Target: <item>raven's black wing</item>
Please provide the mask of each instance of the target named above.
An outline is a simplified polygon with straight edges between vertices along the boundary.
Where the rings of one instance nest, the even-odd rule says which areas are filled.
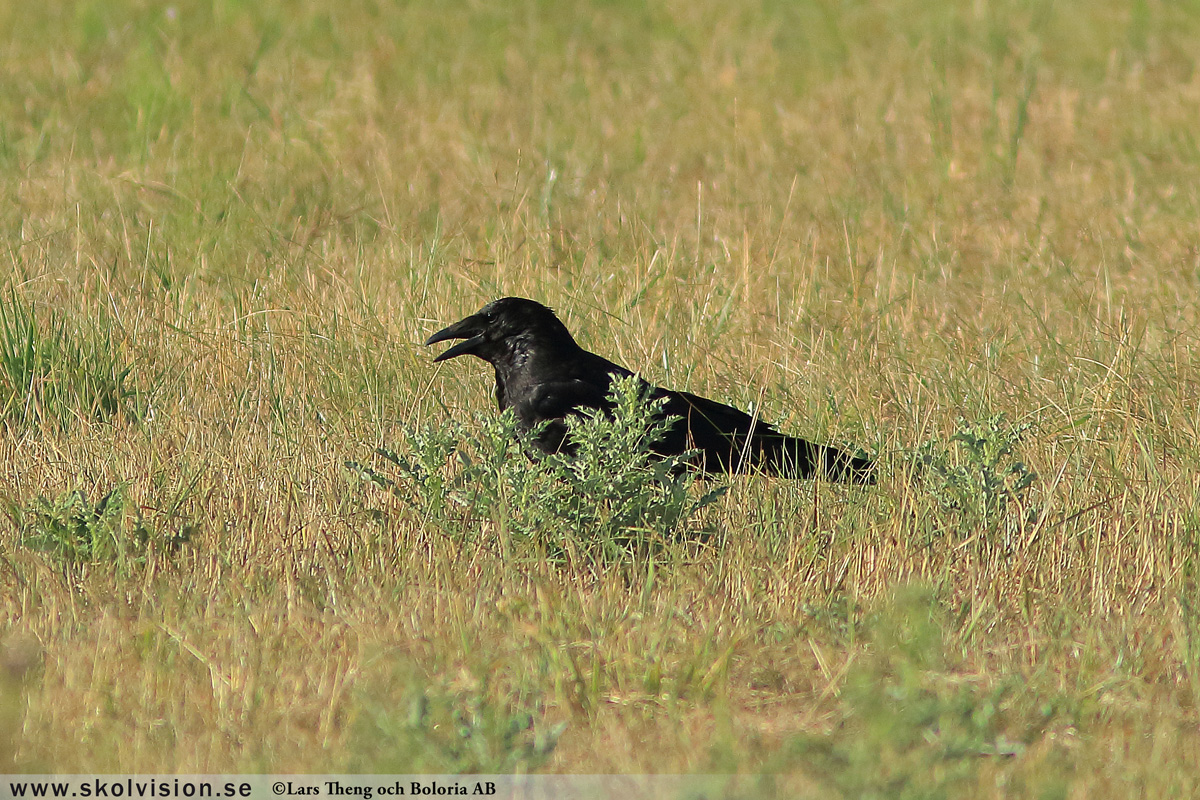
[[[581,349],[567,356],[539,354],[532,356],[528,368],[509,380],[504,387],[502,407],[511,406],[525,430],[530,431],[545,423],[534,443],[547,454],[562,450],[568,429],[567,416],[591,410],[611,413],[613,404],[608,396],[613,378],[633,375],[627,369]]]
[[[757,470],[786,477],[803,478],[819,475],[837,480],[872,482],[873,463],[867,459],[856,457],[837,449],[783,434],[772,426],[736,408],[688,392],[659,390],[668,397],[666,413],[683,418],[662,445],[664,452],[679,452],[685,449],[698,449],[704,462],[700,466],[707,472],[747,472]]]
[[[555,453],[562,449],[568,432],[567,416],[588,409],[611,411],[606,389],[602,389],[596,382],[573,379],[542,382],[522,394],[513,405],[514,410],[527,432],[546,422],[534,442],[539,449],[546,453]],[[568,445],[568,452],[574,451]]]

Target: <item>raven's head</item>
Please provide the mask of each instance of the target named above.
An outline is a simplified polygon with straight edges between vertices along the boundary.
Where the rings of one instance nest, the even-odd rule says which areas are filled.
[[[495,364],[513,352],[515,343],[521,340],[541,342],[552,346],[574,341],[566,328],[558,319],[550,308],[531,300],[507,296],[489,303],[478,312],[435,333],[425,342],[426,346],[449,340],[463,340],[435,358],[435,363],[468,354],[476,356]]]

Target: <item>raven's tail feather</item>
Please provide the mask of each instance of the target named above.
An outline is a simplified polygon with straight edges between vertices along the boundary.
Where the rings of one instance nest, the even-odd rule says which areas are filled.
[[[782,477],[797,478],[821,477],[830,480],[860,484],[872,484],[876,482],[875,463],[870,459],[852,454],[834,447],[813,443],[800,438],[781,435],[760,435],[753,438],[752,445],[758,452],[758,466],[765,471]]]

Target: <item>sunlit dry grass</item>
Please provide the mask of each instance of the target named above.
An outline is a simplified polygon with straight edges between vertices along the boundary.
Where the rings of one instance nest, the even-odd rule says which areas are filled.
[[[0,524],[0,761],[15,771],[781,771],[794,791],[975,796],[1189,796],[1198,785],[1197,455],[1200,160],[1200,23],[1183,4],[775,4],[512,4],[220,3],[9,4],[0,15],[0,250],[12,279],[2,289],[121,366],[137,392],[113,415],[68,400],[50,407],[19,386],[0,439],[0,495],[12,509],[79,489],[93,502],[123,485],[130,511],[180,547],[153,544],[143,560],[68,564],[30,547],[14,522]],[[740,478],[702,522],[717,535],[647,565],[577,568],[502,555],[496,521],[477,518],[480,536],[467,545],[388,494],[355,482],[342,463],[403,442],[403,432],[490,408],[491,370],[476,362],[435,366],[419,343],[432,331],[504,293],[534,297],[557,308],[581,343],[663,384],[750,406],[787,431],[878,453],[884,478],[870,489]],[[927,478],[908,469],[918,447],[996,413],[1030,426],[1018,454],[1039,476],[1003,535],[954,529]],[[449,728],[454,709],[473,713],[482,750],[465,752]],[[420,696],[433,708],[426,728],[405,722]],[[536,744],[566,723],[555,749]]]

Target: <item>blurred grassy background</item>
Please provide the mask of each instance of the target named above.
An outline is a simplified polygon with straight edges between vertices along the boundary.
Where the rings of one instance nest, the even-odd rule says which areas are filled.
[[[0,244],[11,278],[3,288],[1,585],[0,756],[8,770],[288,771],[333,770],[783,771],[781,795],[1186,796],[1198,788],[1197,544],[1197,289],[1200,282],[1200,6],[1187,2],[957,2],[563,3],[179,2],[9,3],[0,8]],[[870,491],[740,479],[709,521],[720,535],[652,572],[577,570],[501,558],[490,519],[470,547],[393,499],[352,482],[341,464],[401,440],[401,430],[489,408],[491,372],[479,363],[434,367],[419,343],[432,331],[504,293],[531,296],[557,308],[582,343],[666,385],[761,409],[785,430],[821,440],[854,442],[880,454],[888,477]],[[938,490],[903,469],[921,445],[952,455],[955,427],[1001,414],[1030,427],[1014,455],[1040,475],[1003,538],[952,526]],[[59,531],[99,531],[122,546],[53,553],[29,545]]]

